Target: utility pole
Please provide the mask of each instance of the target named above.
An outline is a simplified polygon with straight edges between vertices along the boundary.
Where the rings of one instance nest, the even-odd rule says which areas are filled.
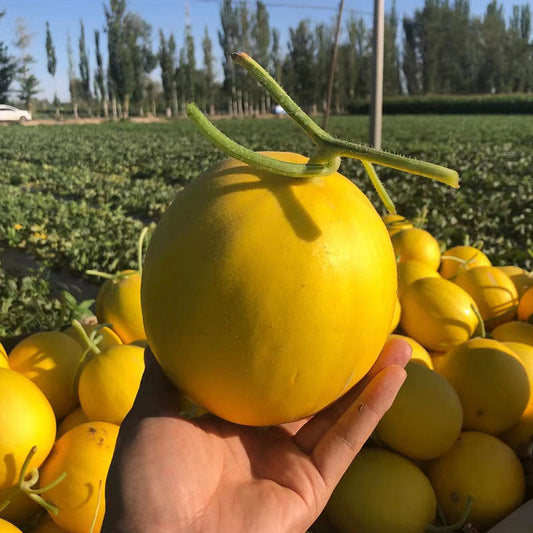
[[[338,43],[340,31],[340,25],[344,1],[345,0],[340,0],[339,9],[337,20],[335,37],[332,61],[329,77],[328,85],[327,102],[325,113],[324,115],[322,128],[326,131],[329,119],[332,95],[333,85],[336,68],[337,59],[338,51]]]
[[[381,149],[382,125],[383,87],[383,70],[384,48],[384,0],[374,0],[374,20],[373,43],[373,59],[372,82],[371,104],[370,127],[370,145],[377,149]]]

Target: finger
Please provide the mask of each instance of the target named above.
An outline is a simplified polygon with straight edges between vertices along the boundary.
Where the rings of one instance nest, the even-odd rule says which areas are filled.
[[[310,419],[307,423],[303,422],[299,428],[295,423],[288,429],[294,431],[293,438],[296,445],[305,453],[311,453],[317,443],[324,434],[328,431],[344,412],[355,400],[370,381],[385,368],[391,365],[404,367],[410,359],[412,350],[411,346],[405,341],[401,339],[393,339],[386,344],[376,362],[366,376],[347,393],[342,397],[330,406]]]
[[[179,392],[168,379],[148,346],[144,353],[144,357],[145,367],[137,395],[133,405],[124,422],[129,422],[150,416],[160,416],[177,415],[179,411]]]
[[[392,404],[398,392],[406,377],[406,371],[399,366],[393,365],[382,370],[368,385],[357,399],[328,431],[317,444],[311,454],[316,467],[330,490],[334,488],[363,445],[373,432],[379,421]]]

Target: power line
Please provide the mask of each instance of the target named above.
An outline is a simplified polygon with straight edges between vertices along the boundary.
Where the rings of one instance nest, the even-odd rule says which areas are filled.
[[[298,4],[294,3],[272,2],[263,2],[266,7],[281,8],[303,9],[301,8],[338,12],[338,7],[316,4]],[[372,12],[358,10],[356,9],[350,9],[349,12],[372,17]],[[220,4],[220,0],[190,0],[197,3],[213,3]],[[255,2],[248,0],[232,0],[231,4],[239,4],[243,3],[248,4],[254,4]]]

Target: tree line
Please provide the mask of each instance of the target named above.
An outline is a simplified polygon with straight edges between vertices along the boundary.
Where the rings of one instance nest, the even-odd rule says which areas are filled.
[[[127,118],[132,113],[138,115],[164,113],[167,117],[183,115],[187,102],[194,101],[208,113],[228,113],[238,116],[267,112],[272,106],[268,96],[241,68],[235,68],[228,54],[237,50],[247,51],[280,82],[310,112],[324,111],[328,80],[334,44],[334,24],[323,22],[312,25],[306,18],[290,29],[285,51],[282,46],[280,31],[271,25],[266,4],[259,0],[252,10],[247,2],[222,0],[220,6],[220,26],[216,36],[223,53],[220,68],[222,76],[218,76],[213,53],[213,41],[206,28],[198,52],[190,24],[186,23],[183,43],[178,44],[173,33],[166,35],[160,28],[156,34],[140,14],[128,10],[127,0],[109,0],[104,7],[105,24],[102,29],[107,38],[107,49],[103,46],[101,30],[94,30],[94,67],[91,73],[85,25],[81,19],[75,54],[70,34],[67,40],[68,71],[70,102],[76,117],[80,106],[88,114]],[[502,5],[496,0],[490,2],[482,16],[472,16],[468,0],[425,0],[423,7],[400,20],[394,3],[385,18],[384,92],[387,97],[397,95],[519,93],[533,91],[533,44],[531,40],[531,10],[529,4],[514,5],[507,20]],[[344,36],[339,44],[337,65],[331,110],[338,113],[345,112],[351,101],[369,98],[370,93],[372,58],[372,28],[361,18],[349,12],[344,21]],[[17,54],[12,54],[7,44],[0,40],[0,101],[15,97],[30,108],[40,85],[30,68],[34,60],[29,53],[31,40],[23,21],[18,21],[14,43]],[[57,60],[50,24],[46,21],[46,41],[47,68],[55,83]],[[57,96],[54,102],[59,113]],[[158,67],[158,79],[153,75]]]

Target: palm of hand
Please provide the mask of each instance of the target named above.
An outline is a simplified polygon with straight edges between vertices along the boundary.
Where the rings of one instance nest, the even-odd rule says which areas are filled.
[[[149,532],[153,533],[188,532],[250,532],[258,533],[305,532],[318,516],[337,482],[392,401],[405,376],[399,366],[404,366],[409,356],[409,349],[398,342],[389,345],[365,380],[332,406],[308,421],[268,428],[240,426],[207,414],[191,422],[176,415],[176,391],[164,376],[152,357],[147,353],[147,367],[135,405],[122,425],[106,487],[106,514],[102,532]]]
[[[239,531],[269,532],[276,531],[304,531],[318,513],[314,491],[320,489],[321,478],[309,458],[299,450],[287,435],[271,430],[233,425],[208,415],[196,424],[178,418],[162,417],[146,421],[140,432],[135,447],[144,449],[137,464],[136,473],[139,479],[130,481],[138,495],[147,524],[160,524],[151,531],[196,531],[200,532]],[[141,494],[148,488],[153,492],[151,499]],[[249,514],[239,512],[240,507],[251,510]],[[145,487],[148,478],[151,487]],[[188,503],[176,506],[175,502]]]

